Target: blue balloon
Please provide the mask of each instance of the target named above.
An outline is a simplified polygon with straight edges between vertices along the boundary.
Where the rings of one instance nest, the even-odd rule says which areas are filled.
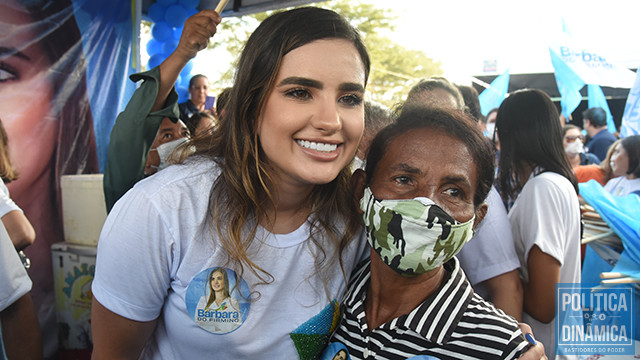
[[[167,8],[165,15],[165,19],[167,23],[176,28],[184,25],[185,21],[188,17],[188,13],[186,9],[180,5],[172,5]]]
[[[162,52],[166,54],[171,54],[175,50],[178,45],[178,41],[175,40],[171,38],[168,38],[162,45]]]
[[[199,12],[198,11],[197,9],[191,9],[189,10],[188,11],[188,17],[190,17]]]
[[[161,53],[160,54],[156,54],[150,57],[148,63],[148,69],[151,69],[161,64],[166,58],[165,54]]]
[[[152,38],[148,41],[146,46],[147,54],[151,56],[160,53],[162,53],[163,43],[160,42]]]
[[[101,14],[101,12],[105,9],[101,8],[106,4],[104,4],[98,1],[84,1],[81,6],[81,9],[94,16],[97,16]]]
[[[190,79],[189,78],[191,77],[189,76],[193,68],[193,60],[190,60],[185,66],[181,72],[180,75],[184,78]]]
[[[176,40],[180,40],[183,29],[183,26],[173,29],[173,38]]]
[[[176,89],[177,92],[179,97],[178,101],[179,103],[186,102],[189,98],[189,93],[187,88],[182,86],[177,86]]]
[[[155,2],[163,6],[168,7],[171,5],[175,4],[178,1],[176,0],[158,0]]]
[[[166,7],[164,7],[158,3],[154,3],[149,7],[148,11],[148,15],[151,20],[155,23],[164,20],[165,12],[166,14]]]
[[[201,0],[178,0],[178,4],[182,5],[184,8],[189,9],[194,9],[199,5],[200,1]]]
[[[152,25],[151,32],[154,39],[160,42],[164,42],[172,36],[172,32],[173,30],[169,24],[163,21],[161,21]]]
[[[190,73],[188,73],[181,77],[182,79],[182,81],[181,86],[186,88],[189,89],[189,85],[191,77],[192,77]]]

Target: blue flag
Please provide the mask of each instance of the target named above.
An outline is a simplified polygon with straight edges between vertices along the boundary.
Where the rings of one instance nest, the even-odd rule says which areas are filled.
[[[486,89],[479,95],[479,99],[481,108],[481,112],[483,116],[486,116],[491,109],[499,107],[502,102],[506,96],[508,91],[509,82],[510,76],[508,68],[503,74],[494,79],[490,85],[490,87]]]
[[[555,71],[555,78],[561,97],[561,102],[562,114],[566,119],[570,119],[571,114],[578,106],[582,100],[582,96],[579,91],[584,87],[585,83],[565,62],[551,47],[550,50],[551,61]]]
[[[588,108],[599,107],[604,109],[607,115],[607,127],[609,132],[614,133],[617,131],[614,121],[604,94],[600,86],[596,85],[588,84]]]
[[[634,84],[629,93],[626,103],[622,119],[621,128],[620,133],[621,137],[636,135],[640,134],[640,71],[637,71]]]

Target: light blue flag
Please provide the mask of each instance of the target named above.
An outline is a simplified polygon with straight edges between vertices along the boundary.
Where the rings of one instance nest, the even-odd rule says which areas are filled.
[[[625,137],[640,134],[640,71],[636,71],[636,76],[634,84],[629,93],[626,103],[622,119],[621,128],[620,133],[621,137]]]
[[[562,113],[566,119],[570,119],[571,114],[578,106],[582,100],[582,96],[579,91],[584,87],[585,83],[562,59],[551,47],[550,52],[551,61],[555,71],[555,78],[561,97],[561,103]]]
[[[479,96],[479,100],[481,108],[481,112],[483,116],[486,116],[489,112],[491,110],[500,106],[500,105],[506,96],[508,91],[509,82],[510,76],[508,68],[504,73],[496,78],[491,82],[490,87],[482,91],[482,92]]]
[[[617,131],[614,121],[604,94],[600,86],[596,85],[588,84],[588,108],[599,107],[604,109],[607,115],[607,127],[609,132],[614,133]]]

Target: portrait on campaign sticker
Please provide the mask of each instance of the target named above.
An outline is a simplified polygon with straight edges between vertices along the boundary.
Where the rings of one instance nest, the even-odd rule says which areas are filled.
[[[224,334],[234,331],[242,325],[249,313],[250,307],[250,292],[248,286],[244,280],[238,277],[234,271],[223,267],[212,267],[201,272],[193,278],[187,289],[185,300],[188,313],[198,326],[214,334]]]
[[[345,345],[341,343],[337,342],[332,342],[334,343],[329,344],[321,356],[320,360],[350,360],[351,358]]]

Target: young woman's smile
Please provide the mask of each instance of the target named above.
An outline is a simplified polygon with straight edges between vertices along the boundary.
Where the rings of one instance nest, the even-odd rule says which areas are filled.
[[[363,101],[365,81],[365,70],[357,50],[350,41],[338,39],[318,40],[298,48],[285,55],[273,89],[268,95],[266,104],[258,125],[261,147],[272,166],[278,180],[294,184],[311,185],[329,183],[352,160],[364,128],[364,110]],[[336,55],[331,57],[322,56],[328,53]]]

